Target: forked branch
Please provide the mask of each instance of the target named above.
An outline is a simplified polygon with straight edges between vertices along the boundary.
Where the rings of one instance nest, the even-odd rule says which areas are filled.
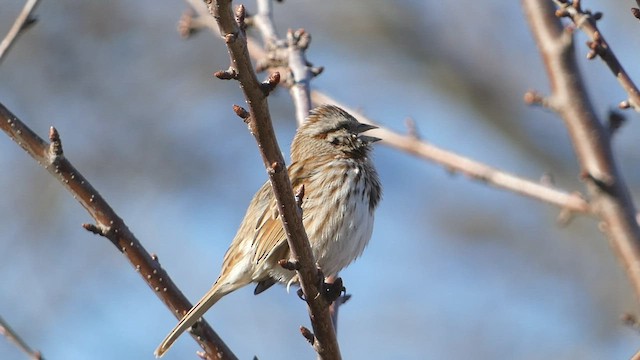
[[[559,11],[550,0],[522,0],[526,16],[544,62],[552,91],[546,102],[563,120],[571,138],[575,152],[582,170],[581,177],[585,183],[595,215],[603,222],[601,228],[608,238],[629,277],[638,300],[640,300],[640,229],[636,220],[636,211],[628,190],[612,154],[610,132],[597,117],[588,97],[576,60],[571,31],[563,28],[560,19],[555,15],[562,15],[563,7]],[[575,11],[580,10],[577,0],[573,7]]]

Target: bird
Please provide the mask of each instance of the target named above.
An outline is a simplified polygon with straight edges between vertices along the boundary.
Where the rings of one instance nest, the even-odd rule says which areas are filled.
[[[371,158],[372,144],[381,139],[362,134],[378,127],[360,122],[344,110],[334,105],[322,105],[310,111],[309,115],[297,130],[291,145],[291,164],[287,170],[294,190],[304,185],[304,193],[301,206],[303,222],[316,263],[325,276],[335,276],[362,254],[372,235],[375,210],[381,198],[382,190],[379,178]],[[225,254],[219,276],[211,288],[193,308],[188,311],[155,351],[156,357],[161,357],[172,345],[182,333],[191,327],[218,301],[227,294],[252,283],[257,284],[254,293],[259,294],[277,283],[290,285],[298,281],[295,271],[283,268],[278,261],[290,259],[290,251],[270,183],[266,181],[252,199],[231,245]]]

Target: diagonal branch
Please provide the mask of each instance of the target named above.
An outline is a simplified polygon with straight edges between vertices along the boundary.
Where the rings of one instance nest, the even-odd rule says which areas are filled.
[[[85,229],[109,239],[127,258],[143,279],[179,320],[192,306],[188,300],[161,266],[156,256],[148,253],[122,220],[115,212],[106,201],[73,165],[65,157],[62,148],[62,144],[57,130],[52,127],[49,134],[50,144],[42,139],[23,123],[4,106],[0,103],[0,128],[40,164],[48,170],[80,203],[89,213],[97,224],[84,224]],[[200,325],[194,328],[191,334],[205,351],[209,355],[208,359],[222,359],[235,360],[235,356],[209,325],[203,320]]]
[[[443,149],[419,139],[411,135],[402,135],[385,128],[353,109],[318,91],[312,91],[312,98],[315,104],[328,103],[335,104],[353,114],[357,114],[358,118],[362,121],[378,126],[378,129],[371,130],[371,134],[381,138],[383,144],[442,165],[449,171],[461,173],[471,178],[499,188],[552,204],[571,212],[590,214],[592,210],[588,202],[578,193],[568,193],[550,186],[528,180]]]
[[[551,0],[522,0],[523,7],[546,68],[551,85],[552,93],[547,102],[562,118],[567,128],[582,170],[582,175],[596,216],[602,220],[601,230],[605,233],[623,265],[635,291],[636,296],[640,301],[640,229],[636,220],[636,211],[628,190],[618,169],[611,150],[610,134],[597,117],[589,100],[577,65],[571,32],[565,30],[556,14],[556,9]]]
[[[244,118],[256,140],[268,173],[274,195],[277,201],[288,243],[294,260],[300,265],[298,272],[301,288],[307,300],[308,308],[314,332],[313,341],[314,348],[322,359],[341,359],[340,353],[326,300],[321,296],[317,281],[318,273],[304,227],[298,209],[282,155],[276,140],[270,117],[267,100],[268,92],[257,79],[249,54],[246,36],[243,29],[244,23],[244,7],[240,5],[235,15],[232,12],[230,0],[207,0],[209,11],[217,21],[220,32],[227,46],[232,66],[228,72],[234,74],[233,78],[239,81],[249,108],[248,115],[241,107],[236,107],[236,113]],[[275,82],[275,74],[270,76],[269,89]]]
[[[44,359],[42,355],[39,351],[31,349],[29,345],[10,327],[2,317],[0,317],[0,335],[4,335],[9,341],[13,343],[21,350],[32,360],[42,360]]]
[[[14,23],[5,38],[0,43],[0,64],[7,53],[15,42],[19,35],[35,23],[36,19],[32,15],[32,14],[40,0],[27,0],[23,9],[16,19]]]
[[[583,31],[592,40],[587,43],[590,49],[587,58],[591,59],[598,56],[605,62],[629,97],[628,100],[621,102],[620,107],[625,108],[631,107],[640,113],[640,92],[633,81],[621,65],[613,51],[598,28],[596,22],[602,15],[601,13],[592,14],[591,11],[583,10],[581,6],[581,2],[577,0],[570,2],[566,0],[552,0],[559,7],[556,11],[556,15],[570,18],[576,27]]]

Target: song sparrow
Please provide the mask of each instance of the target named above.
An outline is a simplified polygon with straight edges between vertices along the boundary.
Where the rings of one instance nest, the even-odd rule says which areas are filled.
[[[297,131],[291,147],[291,164],[287,170],[295,190],[304,184],[304,196],[302,204],[303,223],[317,264],[326,276],[334,275],[360,256],[371,237],[375,210],[381,195],[381,188],[377,173],[369,156],[370,144],[380,139],[361,134],[376,127],[359,122],[345,111],[335,106],[323,105],[311,111],[310,115]],[[196,323],[207,310],[225,295],[250,283],[257,283],[255,294],[260,293],[278,282],[291,284],[298,281],[294,271],[284,269],[277,261],[290,258],[290,252],[270,185],[267,181],[253,198],[237,233],[224,257],[221,273],[212,287],[196,305],[187,313],[156,350],[156,357],[162,356],[182,333]]]

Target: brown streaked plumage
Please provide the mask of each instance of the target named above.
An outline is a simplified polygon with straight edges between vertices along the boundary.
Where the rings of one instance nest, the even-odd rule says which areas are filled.
[[[294,189],[304,184],[305,192],[302,204],[304,224],[316,262],[326,276],[335,275],[362,254],[371,236],[375,209],[381,197],[381,188],[377,173],[369,157],[372,143],[380,139],[361,134],[376,127],[360,123],[345,111],[335,106],[323,105],[313,110],[307,119],[296,132],[291,148],[291,164],[287,170]],[[155,353],[157,357],[162,356],[182,333],[198,321],[210,307],[227,294],[250,283],[257,283],[254,293],[258,294],[278,282],[289,284],[298,282],[294,271],[287,270],[278,265],[278,261],[291,256],[270,184],[266,182],[254,196],[237,233],[225,255],[220,275],[212,287],[196,305],[185,315],[157,349]]]

